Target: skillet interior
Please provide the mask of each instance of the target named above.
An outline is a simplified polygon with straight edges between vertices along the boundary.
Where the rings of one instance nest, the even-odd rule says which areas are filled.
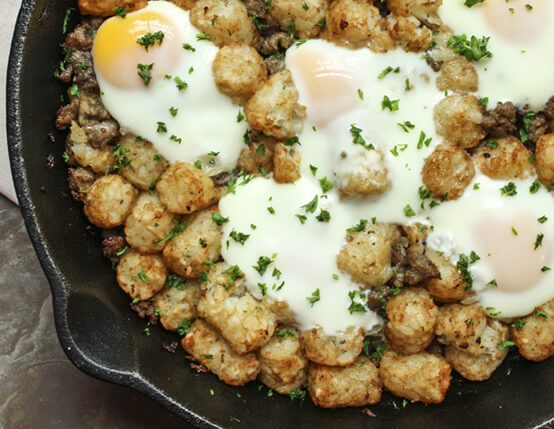
[[[495,427],[516,428],[540,426],[549,427],[554,421],[554,363],[552,359],[540,364],[530,364],[513,351],[488,382],[470,383],[455,375],[445,401],[438,407],[412,403],[402,408],[402,401],[384,392],[381,404],[370,408],[378,417],[373,418],[362,413],[360,409],[324,410],[315,408],[309,400],[293,401],[279,395],[268,397],[266,388],[260,393],[256,382],[242,389],[226,386],[210,374],[198,374],[189,368],[182,351],[173,356],[161,349],[160,344],[177,338],[157,327],[151,328],[152,336],[143,334],[146,322],[139,320],[129,308],[129,298],[118,289],[109,261],[102,257],[98,232],[86,220],[79,205],[68,197],[65,168],[62,158],[64,135],[55,131],[56,143],[49,142],[48,132],[53,131],[53,118],[65,88],[51,76],[61,59],[58,44],[63,40],[62,25],[66,8],[75,6],[75,0],[24,0],[17,24],[9,63],[7,92],[8,106],[8,136],[12,170],[23,216],[32,241],[52,289],[56,327],[63,348],[71,361],[84,372],[104,380],[129,386],[144,393],[195,425],[206,427],[237,427],[241,425],[264,427],[308,427],[331,428],[339,426],[408,427]],[[57,161],[53,169],[48,169],[46,158],[51,152]],[[78,13],[72,12],[69,29],[79,20]]]

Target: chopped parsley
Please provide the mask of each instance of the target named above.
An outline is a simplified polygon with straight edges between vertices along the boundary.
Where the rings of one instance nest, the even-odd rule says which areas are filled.
[[[293,137],[288,138],[282,143],[286,146],[291,146],[295,144],[297,144],[301,145],[300,141],[299,143],[299,139],[297,136],[293,136]]]
[[[146,52],[148,52],[149,47],[153,46],[157,43],[159,47],[161,45],[164,37],[164,33],[161,31],[157,31],[156,33],[152,33],[148,32],[138,39],[137,38],[137,43],[145,48]]]
[[[74,8],[68,8],[67,10],[66,8],[63,24],[62,28],[62,32],[64,35],[67,31],[67,26],[69,18],[72,12],[73,10],[74,12]]]
[[[545,216],[541,216],[541,217],[537,219],[538,222],[542,224],[543,224],[549,219]]]
[[[267,269],[267,268],[273,261],[272,259],[266,256],[260,256],[258,259],[257,263],[253,268],[261,275],[259,276],[263,276]]]
[[[209,36],[204,33],[201,32],[201,33],[196,34],[196,40],[199,41],[209,41],[213,40]]]
[[[173,228],[165,237],[160,240],[153,242],[155,246],[170,239],[174,237],[187,228],[188,224],[185,222],[182,224],[179,223],[178,220],[174,220],[174,226]]]
[[[364,99],[364,94],[362,90],[360,89],[358,89],[357,92],[359,98],[361,98],[359,99],[363,101]]]
[[[537,234],[535,243],[534,244],[534,250],[535,250],[542,245],[543,237],[544,239],[544,234],[540,233],[538,234]]]
[[[193,46],[188,43],[183,43],[183,46],[182,44],[183,49],[188,50],[192,52],[195,52],[196,50]]]
[[[170,107],[169,110],[170,115],[173,117],[175,117],[176,116],[178,112],[178,108],[172,107]]]
[[[416,215],[416,214],[412,208],[408,203],[404,208],[403,211],[405,216],[408,217],[412,217]]]
[[[145,86],[148,86],[152,78],[151,72],[153,67],[154,63],[150,64],[137,64],[138,75],[142,80]]]
[[[80,98],[80,96],[81,94],[78,86],[75,82],[70,88],[70,95],[74,96],[78,98]]]
[[[390,73],[392,72],[397,73],[401,72],[400,71],[400,67],[392,68],[394,67],[388,66],[386,68],[382,70],[380,74],[378,75],[378,79],[382,79]]]
[[[421,131],[419,137],[417,145],[417,149],[420,149],[424,147],[422,146],[429,147],[430,144],[432,140],[432,137],[427,138],[426,135],[427,134],[423,131]]]
[[[318,288],[312,293],[311,297],[308,297],[306,298],[312,307],[313,307],[314,304],[320,300],[320,289]]]
[[[258,283],[257,285],[260,289],[262,296],[265,296],[267,293],[267,285],[264,283]]]
[[[276,213],[274,208],[270,206],[271,207],[267,207],[267,210],[270,214],[275,215],[275,213]]]
[[[237,123],[243,122],[242,121],[246,118],[245,117],[241,111],[239,109],[237,116]]]
[[[115,14],[120,17],[125,18],[127,13],[126,12],[126,7],[124,6],[119,6],[115,8]]]
[[[143,267],[137,274],[139,278],[139,279],[143,281],[144,282],[148,281],[148,277],[145,272]]]
[[[479,3],[482,3],[486,0],[465,0],[465,1],[464,5],[470,8],[475,5]]]
[[[174,81],[176,84],[177,89],[180,91],[187,89],[188,85],[185,81],[183,81],[180,77],[176,76],[174,79]]]
[[[448,48],[453,49],[457,53],[465,57],[470,61],[478,61],[484,58],[490,58],[494,55],[486,48],[491,37],[482,36],[480,39],[475,36],[471,36],[469,40],[465,34],[460,35],[455,35],[450,38],[447,43]]]
[[[303,399],[305,398],[307,393],[305,390],[299,389],[294,389],[290,391],[289,396],[291,400],[299,399]]]
[[[406,121],[402,123],[397,123],[398,126],[401,127],[404,132],[409,133],[410,130],[415,128],[415,125],[409,121]]]
[[[174,287],[178,290],[185,290],[186,288],[185,283],[186,285],[186,280],[180,278],[174,274],[170,274],[167,279],[165,286],[169,289],[173,288]]]
[[[315,176],[317,172],[318,168],[310,164],[310,166],[309,167],[311,171],[313,176]]]
[[[126,245],[124,248],[117,252],[116,251],[116,256],[121,257],[125,256],[129,250],[129,246]]]
[[[301,224],[305,224],[305,223],[307,219],[308,218],[304,215],[298,214],[294,215],[298,218]]]
[[[535,306],[534,311],[534,315],[537,317],[544,318],[542,319],[547,319],[547,314],[544,312],[540,312]]]
[[[515,196],[517,193],[517,188],[515,183],[513,182],[509,182],[508,184],[501,188],[500,187],[501,193],[501,195],[511,196]]]
[[[331,217],[330,213],[328,211],[321,209],[319,214],[316,217],[316,219],[320,222],[329,222],[329,221]]]
[[[361,135],[362,131],[363,130],[357,127],[353,124],[351,124],[350,132],[353,138],[353,144],[360,145],[368,150],[375,150],[374,146],[370,142],[369,145]]]
[[[478,105],[480,106],[484,106],[488,105],[489,98],[488,97],[478,98]]]
[[[399,110],[399,99],[395,100],[391,100],[388,96],[385,95],[382,100],[381,103],[382,110],[389,109],[391,112]]]
[[[501,350],[502,350],[509,347],[514,346],[514,342],[510,341],[504,341],[504,340],[499,343],[499,346]]]
[[[485,146],[489,148],[494,149],[498,147],[498,143],[495,141],[490,140],[485,143]]]
[[[523,128],[519,129],[520,139],[522,143],[526,143],[528,140],[528,133],[530,130],[531,125],[537,113],[533,112],[528,112],[530,113],[525,114],[522,120],[523,124]]]
[[[189,332],[191,324],[192,324],[188,319],[184,318],[177,328],[177,331],[180,336],[184,336]]]
[[[263,143],[256,148],[256,154],[259,155],[264,155],[266,152],[266,147]]]
[[[221,226],[229,221],[229,217],[224,217],[220,214],[218,213],[214,213],[212,216],[212,220],[219,226]]]
[[[511,326],[512,327],[516,329],[520,330],[524,327],[527,322],[523,320],[519,319],[512,323]]]
[[[316,195],[311,201],[300,207],[303,208],[304,208],[306,212],[314,213],[316,211],[318,204],[318,196]]]
[[[346,229],[346,232],[349,233],[360,232],[364,229],[368,222],[368,220],[366,219],[360,219],[360,222],[356,225],[353,227]]]
[[[295,333],[287,329],[285,330],[280,330],[276,332],[278,337],[282,339],[285,338],[289,337],[296,338],[297,336]]]
[[[352,314],[355,312],[360,312],[364,313],[368,311],[367,310],[365,306],[361,303],[355,301],[356,295],[359,294],[355,291],[349,291],[348,295],[351,301],[351,303],[348,309],[349,313]],[[365,294],[359,293],[360,298],[364,299],[365,298]]]
[[[529,192],[532,194],[534,194],[538,192],[541,186],[537,180],[535,180],[532,184],[529,189]]]
[[[160,133],[167,133],[167,127],[165,123],[163,122],[157,122],[157,132]]]
[[[331,190],[333,188],[333,184],[328,180],[326,176],[325,177],[319,180],[320,185],[323,193],[324,194]]]
[[[251,235],[238,232],[233,229],[229,235],[235,241],[243,245],[249,237]]]

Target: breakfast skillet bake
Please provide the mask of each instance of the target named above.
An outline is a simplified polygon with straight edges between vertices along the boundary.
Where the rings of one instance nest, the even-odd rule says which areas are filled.
[[[383,388],[410,402],[442,403],[450,385],[452,369],[471,381],[487,380],[514,347],[530,361],[542,361],[554,355],[554,113],[554,57],[544,54],[552,51],[554,4],[545,0],[387,0],[178,0],[174,2],[134,0],[78,0],[83,22],[66,35],[57,77],[68,84],[69,102],[57,111],[56,128],[69,130],[64,154],[72,198],[83,203],[85,216],[102,231],[105,256],[113,262],[119,287],[132,298],[131,307],[142,318],[176,332],[194,370],[213,373],[226,384],[240,386],[257,379],[272,391],[295,398],[309,396],[317,406],[329,408],[378,404]],[[164,346],[175,353],[176,343]]]

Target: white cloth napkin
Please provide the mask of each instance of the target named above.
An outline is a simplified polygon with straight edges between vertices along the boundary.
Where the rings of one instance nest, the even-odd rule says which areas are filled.
[[[3,58],[4,67],[0,67],[0,193],[14,202],[17,202],[10,169],[7,148],[6,125],[6,99],[5,95],[6,83],[7,65],[10,49],[13,31],[20,5],[20,0],[1,0],[2,6],[2,12],[0,15],[0,58]]]

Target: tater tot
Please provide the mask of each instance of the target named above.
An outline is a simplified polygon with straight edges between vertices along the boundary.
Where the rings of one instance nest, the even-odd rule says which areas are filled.
[[[372,287],[376,287],[385,283],[393,276],[393,271],[391,265],[391,250],[392,246],[400,237],[400,233],[397,226],[386,224],[378,223],[374,225],[367,225],[362,231],[349,233],[346,238],[346,243],[337,256],[337,265],[340,270],[351,275],[354,280],[359,282],[363,282],[367,288]]]
[[[433,298],[440,302],[454,302],[463,300],[467,294],[466,287],[466,283],[457,270],[456,267],[449,262],[446,257],[433,249],[427,248],[426,255],[439,271],[441,278],[434,278],[426,281],[425,286]]]
[[[167,277],[167,271],[161,259],[158,255],[144,255],[134,250],[129,250],[121,259],[116,269],[117,275],[117,282],[122,289],[134,299],[147,300],[163,288]]]
[[[217,203],[219,199],[221,192],[215,185],[212,179],[203,171],[187,163],[177,162],[165,171],[156,185],[156,189],[162,203],[167,207],[170,212],[180,214],[189,214]]]
[[[239,0],[197,0],[191,5],[190,16],[191,23],[197,28],[210,37],[211,40],[219,47],[235,42],[243,42],[252,45],[260,38],[249,16],[245,5]]]
[[[291,25],[294,25],[294,33],[300,38],[307,39],[316,37],[320,32],[322,27],[321,23],[325,16],[326,11],[329,4],[329,0],[307,0],[303,2],[295,0],[272,0],[269,12],[279,23],[282,30],[288,31]]]
[[[473,160],[480,170],[487,176],[493,179],[505,180],[512,179],[523,179],[528,177],[534,173],[534,169],[529,160],[533,153],[527,150],[520,140],[514,137],[509,137],[501,139],[489,140],[478,146],[473,155]]]
[[[480,355],[483,351],[480,346],[481,339],[487,325],[487,317],[485,311],[477,304],[466,305],[458,304],[449,304],[441,307],[440,310],[435,333],[439,342],[443,344],[454,345],[460,349],[475,355]]]
[[[153,187],[162,174],[168,168],[168,162],[157,152],[152,143],[137,137],[131,134],[127,134],[118,141],[122,149],[116,147],[116,153],[119,149],[119,164],[122,165],[121,173],[123,177],[138,188],[146,191]],[[127,162],[121,161],[126,158]]]
[[[519,323],[515,322],[512,325],[511,332],[514,342],[522,356],[526,359],[537,362],[545,360],[554,355],[554,300],[550,300],[549,302],[536,308],[531,314],[521,319]]]
[[[254,48],[244,43],[237,42],[223,47],[217,53],[213,63],[213,71],[215,82],[219,90],[228,96],[238,101],[246,101],[255,91],[260,84],[266,79],[267,71],[263,59]]]
[[[292,183],[300,178],[300,171],[299,173],[301,158],[301,153],[293,146],[287,146],[282,143],[279,143],[274,146],[273,161],[274,178],[277,183]]]
[[[406,354],[413,354],[424,350],[430,344],[434,337],[434,330],[439,311],[426,290],[422,288],[404,288],[399,294],[388,300],[386,307],[386,311],[388,318],[384,331],[391,347],[396,351]]]
[[[179,275],[186,278],[199,278],[201,273],[209,270],[209,264],[217,260],[220,255],[221,228],[213,221],[213,216],[218,213],[217,207],[212,207],[200,211],[185,218],[181,226],[186,224],[186,228],[168,241],[163,251],[163,260],[170,270]]]
[[[437,404],[442,402],[450,385],[451,375],[451,367],[443,358],[426,352],[409,355],[402,355],[389,350],[385,352],[381,360],[379,373],[385,388],[395,395],[405,398],[413,402],[433,403]]]
[[[393,14],[406,17],[413,15],[421,21],[436,25],[440,23],[440,19],[437,14],[438,9],[442,3],[442,0],[387,0],[387,6]]]
[[[384,27],[382,19],[379,10],[367,1],[361,0],[334,0],[329,7],[326,17],[326,22],[325,37],[334,42],[354,48],[369,47],[374,51],[379,52],[384,52],[395,47],[394,41],[393,41]]]
[[[274,332],[276,324],[274,314],[247,292],[242,296],[231,296],[229,292],[224,286],[216,285],[205,292],[198,303],[197,310],[199,316],[207,320],[222,336],[239,356],[263,346],[270,340]]]
[[[261,367],[259,378],[261,382],[271,389],[281,394],[288,394],[293,390],[301,388],[306,382],[307,378],[307,370],[308,362],[303,353],[303,347],[299,337],[298,331],[290,327],[279,326],[270,341],[262,347],[258,349],[257,354]]]
[[[438,89],[442,91],[449,90],[464,92],[475,92],[478,88],[478,75],[472,64],[464,57],[458,56],[458,57],[443,63],[441,67],[440,74],[436,81]]]
[[[377,367],[366,357],[359,357],[355,362],[346,367],[333,367],[310,363],[308,371],[308,391],[315,405],[325,408],[356,407],[378,403],[381,397],[382,386]]]
[[[427,27],[423,26],[417,18],[413,17],[404,17],[400,16],[396,17],[392,14],[387,18],[388,30],[391,38],[396,41],[399,46],[406,50],[414,52],[422,51],[427,49],[431,43],[432,36],[431,32]]]
[[[235,386],[241,386],[250,381],[255,380],[260,370],[260,365],[256,357],[255,353],[250,353],[239,356],[232,349],[217,333],[209,324],[202,320],[195,320],[186,336],[182,339],[181,344],[184,350],[218,377],[219,379],[227,384]]]
[[[86,195],[84,203],[84,213],[93,224],[101,228],[109,229],[121,225],[131,210],[137,193],[137,190],[118,175],[109,175],[98,178],[92,185]]]
[[[302,128],[302,121],[305,117],[305,106],[298,104],[298,91],[294,85],[291,73],[288,69],[271,75],[257,90],[251,98],[247,102],[244,110],[250,126],[256,130],[261,131],[266,135],[275,137],[279,139],[286,139],[294,136],[300,132]]]
[[[162,251],[166,243],[164,239],[174,227],[175,216],[167,211],[154,192],[142,193],[138,198],[131,212],[125,221],[125,239],[130,246],[142,253],[157,253]]]
[[[354,157],[348,157],[339,161],[339,163],[348,163],[349,169],[344,171],[342,169],[337,172],[336,182],[342,195],[345,196],[358,196],[377,195],[385,193],[391,187],[391,182],[388,175],[388,170],[385,163],[384,156],[381,150],[378,149],[370,151],[357,152]]]
[[[242,150],[237,165],[240,170],[244,169],[248,174],[261,175],[263,170],[267,174],[273,171],[273,161],[275,142],[274,138],[262,137],[257,142],[251,141],[248,147]]]
[[[304,342],[306,357],[312,361],[323,365],[334,366],[347,366],[354,362],[360,354],[362,350],[364,337],[362,329],[357,327],[351,326],[346,331],[333,336],[328,336],[320,327],[310,329],[304,332],[302,337]]]
[[[478,104],[478,100],[475,96],[463,95],[451,95],[442,99],[434,108],[434,120],[436,128],[438,134],[442,136],[448,141],[465,149],[477,146],[480,140],[484,138],[486,133],[480,125],[483,119],[481,108]]]
[[[76,161],[84,168],[89,168],[97,174],[104,174],[111,171],[115,163],[115,158],[112,152],[109,148],[94,149],[89,143],[85,130],[78,125],[75,121],[72,121],[70,131],[66,143],[66,148],[71,151]]]
[[[489,379],[493,372],[501,365],[508,353],[509,347],[503,346],[504,342],[508,340],[509,336],[509,332],[508,327],[497,321],[492,321],[485,329],[484,334],[482,338],[484,352],[480,355],[476,355],[465,352],[464,350],[452,345],[446,346],[445,351],[445,358],[451,364],[453,368],[465,378],[472,381],[483,381]]]
[[[546,134],[540,137],[536,145],[536,156],[535,160],[538,178],[545,186],[551,189],[554,189],[554,133]]]
[[[172,331],[176,331],[184,319],[191,320],[196,317],[196,312],[195,308],[200,298],[200,289],[197,282],[193,280],[180,279],[174,275],[170,275],[165,287],[156,294],[153,298],[153,305],[158,309],[160,322],[165,329]]]
[[[439,144],[426,160],[422,172],[422,180],[426,188],[432,192],[434,199],[449,200],[454,200],[459,198],[463,193],[466,188],[471,182],[475,174],[475,168],[471,156],[464,150],[449,144]]]
[[[147,0],[78,0],[79,10],[82,15],[90,15],[107,17],[116,15],[116,7],[124,7],[127,12],[134,11],[146,7],[147,3]]]

